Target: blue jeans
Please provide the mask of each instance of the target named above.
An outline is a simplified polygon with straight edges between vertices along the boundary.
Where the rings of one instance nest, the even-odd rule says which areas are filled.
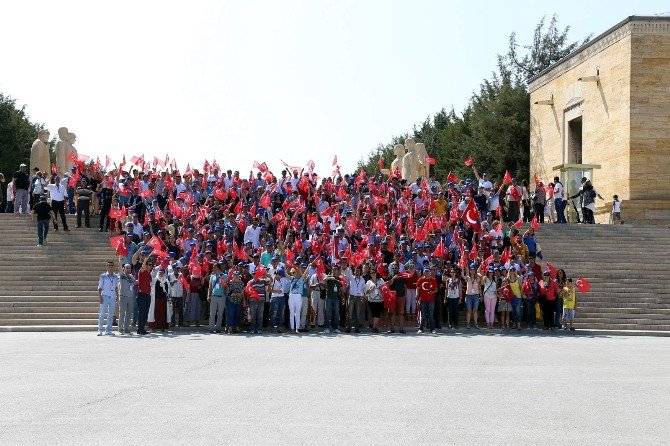
[[[536,327],[536,311],[535,307],[537,300],[534,298],[528,298],[524,300],[526,312],[526,321],[527,327],[534,328]]]
[[[476,311],[478,310],[479,300],[479,295],[474,294],[472,295],[466,295],[466,306],[468,310],[472,310]]]
[[[333,317],[334,323],[332,329],[338,329],[340,321],[339,309],[340,305],[340,298],[327,298],[325,302],[325,323],[324,325],[325,329],[331,329],[331,316]]]
[[[556,199],[555,197],[554,201],[554,205],[556,209],[557,215],[557,223],[567,223],[567,221],[565,215],[565,210],[567,203],[567,201],[562,199]]]
[[[519,323],[521,322],[522,312],[522,301],[521,299],[517,297],[517,298],[513,299],[511,305],[512,303],[512,322],[515,323]]]
[[[239,328],[240,324],[240,319],[242,308],[242,304],[233,303],[228,299],[226,303],[226,324],[227,328]]]
[[[270,326],[276,328],[279,326],[283,325],[284,319],[285,304],[285,300],[284,295],[279,296],[272,296],[270,302]]]
[[[421,316],[421,320],[420,329],[423,330],[427,326],[431,331],[435,329],[435,321],[434,314],[435,302],[420,302]]]
[[[68,208],[69,214],[74,214],[76,210],[75,208],[74,197],[74,188],[69,188],[67,189],[68,203]]]
[[[554,326],[557,327],[561,327],[562,323],[563,311],[563,298],[558,298],[558,296],[555,300],[555,317]]]
[[[107,316],[106,333],[111,333],[115,309],[115,303],[116,301],[114,296],[103,295],[102,298],[103,302],[100,306],[99,312],[98,327],[98,331],[101,332],[103,331],[103,322],[106,312]]]
[[[137,323],[137,333],[140,334],[146,332],[145,327],[147,322],[150,303],[151,298],[149,294],[142,293],[138,293],[136,301],[136,307],[138,312]]]
[[[46,241],[48,233],[50,220],[46,219],[48,220],[38,220],[37,222],[38,240],[38,244],[41,245]]]

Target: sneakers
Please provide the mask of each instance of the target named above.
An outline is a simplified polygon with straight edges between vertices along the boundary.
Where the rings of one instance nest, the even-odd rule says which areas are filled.
[[[115,336],[117,335],[113,332],[106,332],[105,334],[108,336]]]
[[[358,334],[361,333],[360,329],[357,328],[353,331],[356,331],[354,332]]]
[[[342,332],[338,329],[335,329],[334,332],[335,334],[339,334]]]
[[[330,334],[331,332],[331,330],[327,328],[328,329],[325,329],[324,333],[326,334]]]
[[[423,334],[424,333],[423,329],[419,329],[418,332],[419,334]]]
[[[346,333],[351,333],[351,328],[350,327],[346,329]]]
[[[404,329],[400,329],[399,332],[401,334],[405,334],[406,333]]]
[[[430,331],[432,335],[433,334],[436,334],[436,330],[434,329]]]
[[[97,334],[97,336],[101,336],[104,334],[100,331],[98,331]]]
[[[575,328],[571,326],[569,329],[571,331],[575,331]]]

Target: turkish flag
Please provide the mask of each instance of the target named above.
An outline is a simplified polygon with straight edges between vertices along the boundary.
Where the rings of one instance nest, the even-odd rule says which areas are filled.
[[[109,210],[108,214],[109,218],[111,218],[116,220],[120,220],[121,216],[121,209],[117,208],[113,208]]]
[[[257,267],[253,277],[255,281],[256,280],[261,279],[266,273],[266,268],[262,265],[259,264],[258,267]]]
[[[506,170],[503,180],[504,184],[509,184],[512,182],[512,178],[509,172]]]
[[[503,265],[509,261],[511,257],[511,247],[507,247],[509,248],[504,249],[502,254],[500,262],[502,266]]]
[[[213,191],[212,193],[216,199],[223,201],[225,200],[227,196],[226,192],[222,189],[218,189],[218,188],[214,190]]]
[[[531,223],[531,228],[535,230],[539,230],[539,226],[537,218],[537,215],[535,215],[532,220]]]
[[[260,202],[260,204],[261,208],[265,209],[271,205],[271,200],[269,196],[270,195],[264,194],[261,199]]]
[[[580,276],[575,283],[576,287],[580,290],[580,292],[584,294],[590,290],[591,286],[591,285],[586,279],[581,276]]]
[[[437,247],[433,253],[433,255],[437,257],[442,258],[446,257],[446,252],[443,240],[440,240],[440,241]]]
[[[332,166],[336,166],[338,162],[337,155],[335,155],[333,159]]]
[[[384,169],[384,161],[382,157],[380,156],[379,160],[378,158],[378,163],[380,170]]]
[[[148,198],[146,199],[153,197],[153,193],[151,189],[148,189],[143,191],[139,194],[144,198]]]
[[[447,181],[453,183],[457,183],[458,181],[458,177],[457,179],[456,175],[451,172],[450,171],[447,177]]]
[[[118,244],[119,240],[123,240],[124,235],[122,233],[121,235],[110,237],[109,240],[111,248],[116,249],[116,248]]]
[[[391,290],[390,289],[388,283],[385,282],[377,288],[382,297],[384,301],[384,308],[389,309],[395,309],[396,303],[396,292]]]
[[[245,293],[251,298],[258,300],[260,299],[260,296],[253,286],[251,280],[246,286],[244,290]]]
[[[554,267],[551,263],[547,262],[546,265],[547,268],[550,272],[550,276],[553,278],[557,277],[558,269]]]
[[[471,156],[468,156],[464,162],[465,166],[469,166],[468,167],[472,166],[473,162],[473,160]]]
[[[57,168],[55,163],[53,163],[51,167],[51,171],[54,176],[57,172]]]
[[[426,156],[425,158],[425,162],[431,165],[434,165],[436,163],[436,159],[434,157]]]
[[[161,239],[156,236],[153,236],[146,245],[150,246],[156,250],[161,250],[163,247],[163,243]]]
[[[468,205],[464,212],[463,211],[462,219],[470,225],[473,229],[479,233],[481,233],[481,227],[478,221],[479,216],[479,212],[475,205],[474,200],[471,200]]]
[[[521,215],[518,221],[517,220],[514,224],[516,228],[520,228],[522,226],[523,222],[523,215]]]
[[[116,255],[123,257],[127,257],[129,253],[127,249],[123,240],[118,240],[115,251]]]

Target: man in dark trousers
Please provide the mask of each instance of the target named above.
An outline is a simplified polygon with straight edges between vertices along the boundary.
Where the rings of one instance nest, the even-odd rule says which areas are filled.
[[[88,186],[88,182],[86,178],[81,178],[80,184],[76,190],[76,227],[80,229],[81,225],[82,213],[84,214],[85,226],[90,229],[90,203],[92,192]]]
[[[33,222],[37,218],[38,246],[43,246],[46,242],[50,220],[51,220],[52,210],[51,206],[47,203],[47,199],[45,195],[43,195],[39,198],[39,202],[34,205],[31,212]]]
[[[29,213],[29,194],[30,178],[27,172],[27,167],[25,163],[21,163],[18,171],[13,174],[14,186],[16,190],[15,195],[14,213],[27,214]]]
[[[65,214],[65,205],[67,197],[67,188],[68,178],[61,179],[59,175],[52,175],[50,183],[46,185],[46,189],[49,193],[51,200],[51,205],[54,215],[54,230],[58,230],[58,225],[57,223],[58,215],[60,215],[64,231],[69,231]]]

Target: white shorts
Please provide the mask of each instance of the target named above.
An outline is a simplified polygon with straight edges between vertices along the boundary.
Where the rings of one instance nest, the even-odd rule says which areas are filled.
[[[407,314],[412,313],[416,313],[417,303],[416,301],[417,291],[416,289],[412,289],[406,288],[406,294],[405,313]]]

